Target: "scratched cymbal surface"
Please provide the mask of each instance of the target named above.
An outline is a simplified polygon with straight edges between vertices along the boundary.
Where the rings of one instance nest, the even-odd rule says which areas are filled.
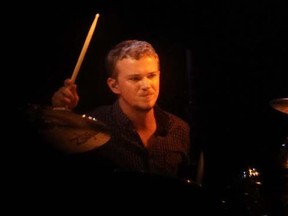
[[[88,151],[99,147],[103,145],[108,142],[111,137],[109,132],[104,123],[101,122],[94,118],[83,116],[75,113],[69,110],[62,108],[57,109],[50,107],[37,107],[33,109],[36,110],[37,108],[37,114],[33,114],[34,121],[36,123],[39,133],[45,140],[50,145],[54,148],[64,153],[71,154],[80,153]]]

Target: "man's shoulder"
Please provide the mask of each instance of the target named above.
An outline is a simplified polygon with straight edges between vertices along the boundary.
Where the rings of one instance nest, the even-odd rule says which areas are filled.
[[[101,105],[103,106],[99,106],[85,113],[88,114],[86,115],[93,116],[93,117],[107,115],[111,113],[112,105]]]
[[[187,126],[188,128],[189,126],[188,122],[181,117],[173,113],[166,111],[164,111],[170,118],[171,119],[174,121],[175,121]]]

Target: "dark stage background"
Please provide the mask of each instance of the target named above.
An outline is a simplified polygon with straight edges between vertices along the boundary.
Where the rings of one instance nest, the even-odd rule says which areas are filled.
[[[160,106],[186,120],[191,126],[192,147],[197,157],[200,149],[204,150],[206,159],[204,184],[219,191],[239,180],[239,174],[248,167],[256,167],[270,185],[275,185],[274,172],[279,151],[288,134],[288,115],[275,110],[268,104],[272,99],[288,97],[287,54],[287,2],[274,1],[254,2],[214,2],[196,1],[161,3],[154,1],[98,1],[71,3],[64,7],[57,4],[41,2],[29,9],[29,4],[15,6],[14,11],[17,28],[13,30],[13,61],[10,72],[17,90],[15,97],[17,108],[29,103],[49,105],[52,93],[63,84],[64,79],[71,76],[91,24],[96,13],[100,13],[99,20],[76,81],[81,99],[77,112],[84,112],[96,106],[111,103],[114,99],[106,86],[104,74],[104,58],[108,50],[116,43],[124,39],[143,39],[151,42],[158,51],[161,61],[161,92],[159,100]]]

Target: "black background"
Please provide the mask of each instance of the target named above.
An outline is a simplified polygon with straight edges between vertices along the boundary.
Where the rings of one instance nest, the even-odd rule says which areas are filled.
[[[272,99],[288,97],[287,54],[287,3],[280,1],[244,2],[214,1],[180,2],[145,1],[94,1],[59,4],[49,2],[17,4],[9,7],[9,26],[6,34],[12,41],[8,54],[12,56],[9,68],[9,74],[17,93],[12,100],[19,107],[31,103],[49,105],[52,93],[63,84],[64,79],[71,76],[91,24],[97,12],[100,16],[97,25],[77,78],[80,100],[77,111],[84,112],[96,106],[111,103],[114,99],[106,86],[104,66],[104,58],[108,50],[118,42],[124,39],[142,39],[151,42],[159,53],[161,62],[161,91],[158,103],[165,109],[183,118],[192,126],[192,145],[197,153],[201,148],[205,150],[207,163],[205,172],[207,179],[207,185],[212,185],[218,188],[228,185],[245,169],[250,166],[255,167],[273,184],[273,171],[280,147],[287,136],[288,121],[287,114],[274,110],[269,103]]]

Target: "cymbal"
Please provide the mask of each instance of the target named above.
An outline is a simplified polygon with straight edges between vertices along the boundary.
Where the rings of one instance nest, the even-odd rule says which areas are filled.
[[[39,133],[52,147],[61,152],[69,154],[73,154],[85,152],[99,147],[103,145],[109,141],[111,137],[110,133],[105,124],[94,118],[79,115],[69,110],[62,108],[57,108],[47,107],[41,108],[37,107],[37,115],[34,116],[34,120],[36,118],[37,125]]]
[[[275,99],[271,101],[270,100],[270,105],[275,109],[278,111],[279,111],[283,113],[288,114],[288,98],[278,98],[276,99]]]

